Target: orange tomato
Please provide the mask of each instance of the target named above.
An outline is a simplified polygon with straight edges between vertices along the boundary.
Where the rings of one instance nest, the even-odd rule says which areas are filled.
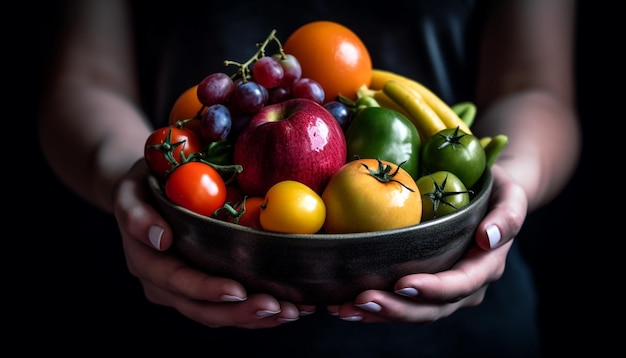
[[[300,63],[302,68],[302,77],[308,77],[320,83],[325,91],[325,102],[333,100],[340,94],[355,101],[357,91],[362,85],[369,86],[372,72],[372,63],[370,55],[362,40],[350,29],[338,23],[330,21],[315,21],[303,25],[291,34],[284,43],[283,48],[286,53],[294,55]]]
[[[194,85],[183,92],[176,100],[171,109],[169,116],[169,124],[176,125],[178,121],[194,118],[202,108],[202,105],[197,96],[197,85]],[[193,120],[186,123],[183,127],[190,129],[202,138],[200,130],[200,120]],[[205,107],[204,111],[206,111]]]
[[[331,178],[322,195],[326,208],[326,216],[324,228],[327,233],[333,234],[367,232],[395,229],[420,224],[422,214],[422,201],[420,192],[415,181],[407,171],[393,163],[376,159],[366,158],[350,161],[337,171]]]

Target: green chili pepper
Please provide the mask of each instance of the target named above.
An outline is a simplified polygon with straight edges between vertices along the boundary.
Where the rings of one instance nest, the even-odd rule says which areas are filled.
[[[474,121],[477,109],[474,103],[469,101],[464,101],[455,104],[451,106],[452,110],[457,114],[468,127],[471,127]]]

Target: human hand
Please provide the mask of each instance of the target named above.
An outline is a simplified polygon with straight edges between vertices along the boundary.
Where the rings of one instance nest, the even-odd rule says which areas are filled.
[[[477,227],[476,242],[461,259],[449,270],[433,274],[415,274],[404,276],[397,281],[394,288],[395,292],[375,290],[367,290],[358,295],[354,301],[340,305],[326,307],[330,313],[348,321],[375,322],[396,321],[427,324],[450,315],[460,308],[479,305],[483,301],[485,293],[489,284],[499,279],[503,274],[507,255],[513,243],[513,239],[519,232],[525,219],[527,210],[527,200],[524,190],[501,168],[494,164],[492,170],[494,182],[490,203],[490,210]]]
[[[312,311],[315,307],[297,307],[292,303],[280,301],[268,294],[256,294],[248,296],[244,287],[234,280],[210,275],[191,267],[167,249],[173,244],[173,234],[168,224],[148,202],[147,178],[148,170],[143,159],[138,161],[117,186],[114,195],[114,212],[122,238],[128,270],[140,280],[147,299],[153,303],[174,308],[187,317],[209,327],[236,326],[246,328],[267,328],[297,320],[301,311]]]

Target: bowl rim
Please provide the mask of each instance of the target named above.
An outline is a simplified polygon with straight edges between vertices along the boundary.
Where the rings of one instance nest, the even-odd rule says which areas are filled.
[[[486,167],[483,174],[476,185],[481,184],[479,188],[473,195],[472,199],[468,205],[454,212],[441,217],[421,222],[417,224],[400,228],[376,231],[352,233],[333,234],[325,233],[304,234],[288,233],[283,233],[261,230],[210,217],[205,215],[199,214],[172,202],[165,194],[157,178],[153,175],[149,174],[147,180],[151,192],[168,205],[188,215],[231,230],[237,230],[252,234],[262,235],[266,237],[283,238],[293,240],[301,239],[326,241],[333,240],[355,240],[370,239],[373,237],[391,235],[408,231],[412,231],[418,228],[422,228],[426,229],[457,217],[467,215],[468,211],[471,211],[482,197],[491,191],[493,184],[493,176],[490,168]]]

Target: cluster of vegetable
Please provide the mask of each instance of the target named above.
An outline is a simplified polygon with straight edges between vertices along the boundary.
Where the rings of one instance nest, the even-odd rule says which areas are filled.
[[[379,158],[395,163],[403,163],[402,167],[415,179],[422,199],[422,221],[444,216],[469,204],[473,194],[472,190],[487,168],[491,167],[508,142],[508,138],[502,134],[493,137],[477,138],[470,129],[476,114],[476,108],[472,102],[463,102],[449,106],[425,86],[414,80],[386,70],[373,69],[371,85],[359,90],[355,113],[346,132],[349,153],[356,155],[364,153],[369,157]],[[366,103],[365,109],[360,109],[359,103]]]
[[[470,127],[475,115],[475,108],[472,103],[466,102],[448,108],[455,119],[444,124],[438,115],[427,116],[422,113],[432,107],[422,102],[420,109],[411,109],[408,102],[395,101],[391,98],[383,99],[388,107],[382,106],[370,88],[361,91],[359,99],[354,105],[355,112],[346,131],[348,157],[375,158],[397,164],[410,175],[415,182],[422,202],[420,219],[408,218],[406,214],[398,216],[405,222],[400,226],[405,226],[440,217],[453,212],[469,204],[473,194],[472,188],[479,180],[487,167],[492,165],[496,158],[507,143],[507,139],[504,135],[481,140],[471,133]],[[409,94],[412,102],[417,94]],[[389,221],[388,216],[381,213],[381,217]],[[488,143],[492,144],[488,150],[485,148]],[[359,102],[368,104],[359,106]],[[359,100],[368,97],[366,101]]]

